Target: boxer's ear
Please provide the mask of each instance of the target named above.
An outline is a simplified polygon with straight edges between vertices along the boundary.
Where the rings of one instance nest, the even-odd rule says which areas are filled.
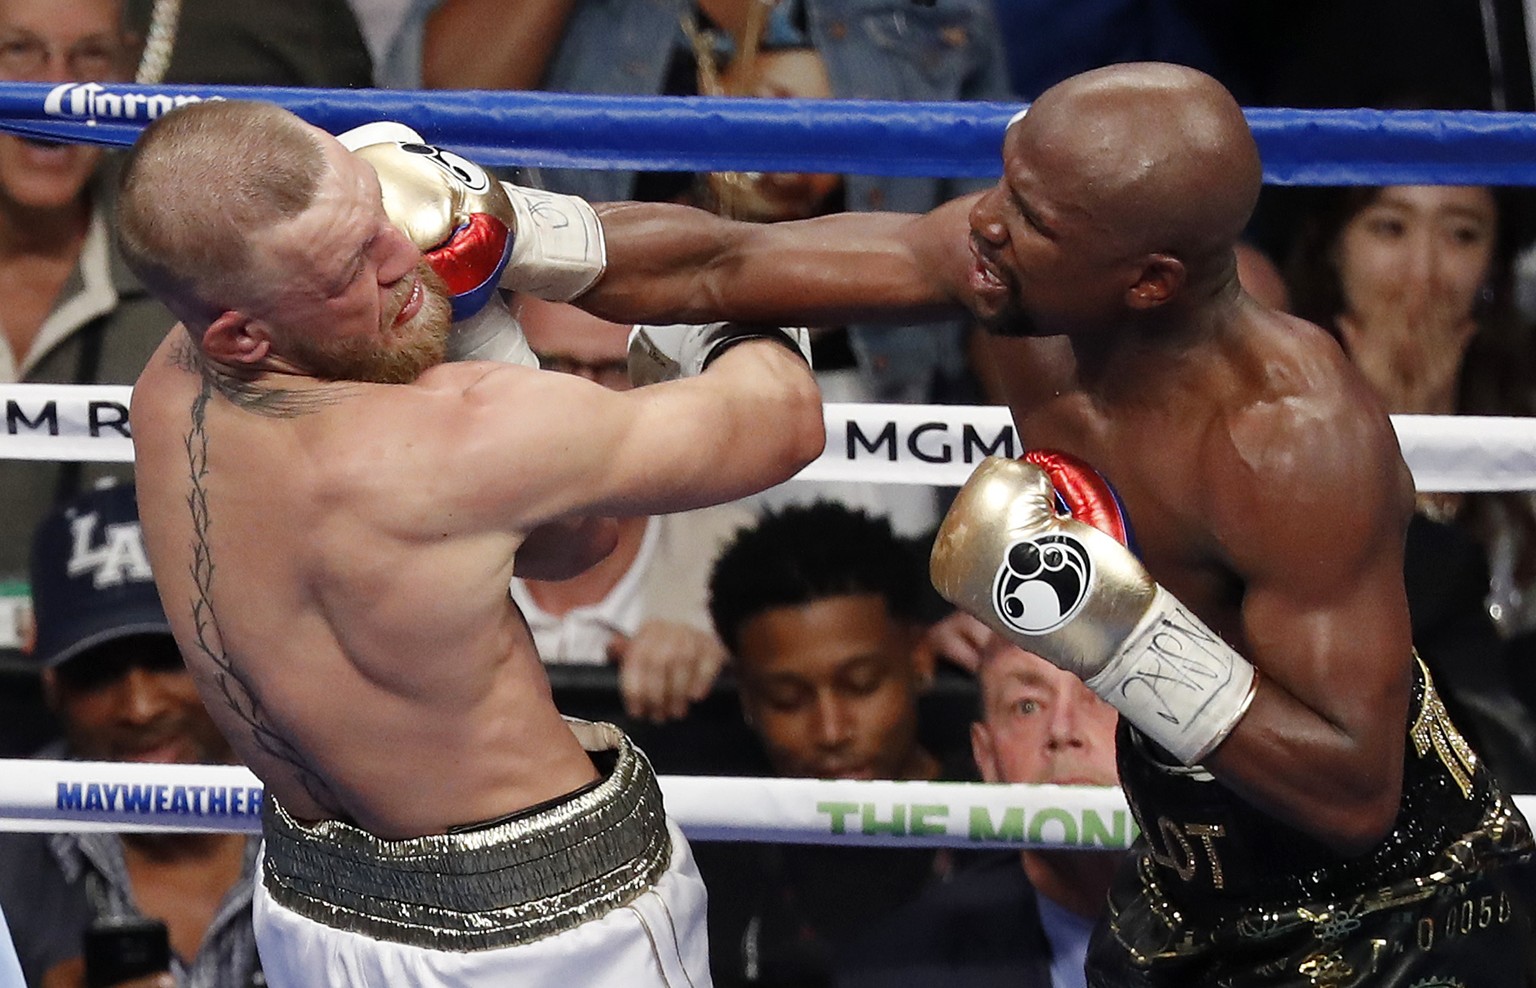
[[[1182,261],[1170,255],[1158,253],[1149,255],[1143,260],[1137,279],[1127,288],[1125,299],[1128,307],[1138,310],[1147,310],[1158,307],[1175,297],[1186,281],[1187,271]]]
[[[202,336],[201,348],[205,355],[225,365],[254,364],[265,358],[271,350],[271,333],[265,324],[236,310],[227,310],[211,321]]]

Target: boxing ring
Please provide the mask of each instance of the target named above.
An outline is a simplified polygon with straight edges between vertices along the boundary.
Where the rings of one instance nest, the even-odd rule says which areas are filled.
[[[688,98],[617,98],[535,93],[353,91],[76,84],[0,84],[0,130],[33,137],[126,146],[149,120],[183,102],[211,98],[269,99],[334,132],[384,117],[405,122],[430,139],[486,164],[684,171],[753,170],[859,173],[898,176],[989,177],[997,174],[999,138],[1018,104],[954,104]],[[663,776],[667,809],[691,838],[902,846],[1126,848],[1137,834],[1123,798],[1115,788]],[[1266,183],[1295,185],[1402,184],[1536,185],[1536,120],[1520,113],[1248,110],[1265,162]],[[256,777],[241,767],[0,760],[0,830],[259,831],[262,790]],[[1005,408],[963,406],[828,404],[828,449],[797,479],[957,486],[986,455],[1015,456],[1022,452]],[[1536,420],[1398,415],[1393,424],[1420,491],[1536,490]],[[62,385],[0,385],[5,414],[0,459],[131,461],[127,387]],[[1536,795],[1515,797],[1527,816],[1536,817]]]

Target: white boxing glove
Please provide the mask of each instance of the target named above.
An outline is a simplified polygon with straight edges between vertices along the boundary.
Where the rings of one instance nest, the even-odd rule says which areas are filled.
[[[777,342],[799,354],[809,366],[811,362],[810,333],[806,328],[785,328],[756,324],[719,322],[703,325],[682,324],[663,326],[636,325],[630,333],[628,348],[628,366],[631,383],[640,386],[698,375],[718,356],[731,346],[748,340],[765,339]]]
[[[529,346],[520,324],[510,310],[504,297],[498,292],[476,314],[465,319],[454,321],[447,342],[446,360],[451,362],[479,360],[515,364],[538,369],[539,363],[537,357]]]

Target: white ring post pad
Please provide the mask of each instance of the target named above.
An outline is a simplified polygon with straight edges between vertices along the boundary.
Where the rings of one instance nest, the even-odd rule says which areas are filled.
[[[1255,668],[1233,650],[1161,585],[1157,585],[1153,602],[1121,648],[1102,671],[1085,682],[1092,690],[1120,711],[1132,724],[1186,765],[1196,764],[1221,742],[1247,710],[1255,690]]]

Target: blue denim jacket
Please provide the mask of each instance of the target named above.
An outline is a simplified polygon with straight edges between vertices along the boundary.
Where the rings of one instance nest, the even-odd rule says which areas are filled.
[[[931,6],[905,0],[804,0],[809,37],[825,62],[834,97],[915,101],[1010,100],[1010,91],[991,0],[934,0]],[[548,91],[617,95],[659,95],[673,54],[684,42],[679,23],[692,0],[582,0],[573,12],[561,46],[551,63],[544,87]],[[939,381],[964,377],[963,323],[912,326],[851,326],[851,340],[867,385],[878,401],[928,401]],[[953,197],[991,184],[985,181],[847,175],[847,209],[924,212]],[[634,172],[543,169],[538,180],[547,187],[599,202],[633,198]]]

